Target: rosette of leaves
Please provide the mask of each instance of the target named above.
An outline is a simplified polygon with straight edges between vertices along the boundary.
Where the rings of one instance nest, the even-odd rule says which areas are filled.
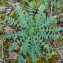
[[[42,5],[42,6],[38,12],[36,15],[35,13],[36,17],[33,16],[33,13],[32,12],[24,11],[22,7],[18,6],[16,6],[15,11],[17,18],[18,19],[15,19],[9,16],[6,16],[6,20],[9,25],[14,28],[16,28],[13,33],[9,33],[9,32],[4,34],[3,38],[4,37],[8,39],[12,39],[12,43],[10,44],[9,51],[14,51],[15,47],[19,45],[20,45],[20,50],[19,48],[18,53],[20,56],[18,58],[18,63],[24,63],[23,60],[23,58],[24,60],[23,55],[25,56],[26,55],[30,56],[30,57],[34,63],[35,61],[36,63],[37,57],[42,57],[42,55],[46,55],[46,52],[48,54],[52,53],[50,51],[50,47],[49,46],[46,42],[47,38],[48,39],[54,40],[60,37],[57,35],[57,32],[61,30],[63,28],[59,27],[53,27],[50,25],[54,24],[54,18],[55,17],[51,16],[47,18],[46,19],[46,15],[43,11],[45,10],[45,5]],[[15,36],[16,38],[14,41]],[[30,10],[32,11],[31,8]],[[19,59],[22,58],[21,60]],[[30,14],[31,12],[32,14]]]

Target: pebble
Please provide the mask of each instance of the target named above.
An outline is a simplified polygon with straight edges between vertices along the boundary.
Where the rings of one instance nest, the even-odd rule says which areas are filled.
[[[0,63],[3,63],[1,60]]]

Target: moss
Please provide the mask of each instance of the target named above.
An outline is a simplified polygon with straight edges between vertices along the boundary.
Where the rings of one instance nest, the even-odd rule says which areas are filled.
[[[63,38],[60,38],[55,41],[57,45],[58,43],[61,47],[63,44]]]

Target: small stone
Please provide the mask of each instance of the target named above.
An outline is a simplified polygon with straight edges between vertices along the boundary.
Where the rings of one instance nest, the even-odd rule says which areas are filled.
[[[0,63],[3,63],[1,60]]]
[[[0,60],[1,61],[2,61],[1,57]]]

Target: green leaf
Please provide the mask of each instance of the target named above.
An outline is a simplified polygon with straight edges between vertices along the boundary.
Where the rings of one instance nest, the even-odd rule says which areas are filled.
[[[62,27],[58,27],[57,30],[58,32],[62,30]]]
[[[11,51],[17,46],[19,45],[15,42],[13,42],[9,48],[9,51]]]
[[[20,48],[24,55],[25,54],[26,54],[28,50],[29,46],[29,43],[27,43],[31,41],[28,39],[27,40],[26,39],[24,43],[23,41],[21,48]]]
[[[21,30],[23,31],[18,31],[17,34],[17,36],[23,36],[21,37],[26,36],[27,31],[25,30]]]
[[[18,58],[18,63],[24,63],[24,59],[23,56],[20,55]]]
[[[28,2],[28,0],[25,0],[25,2]]]
[[[57,8],[60,8],[61,6],[61,4],[59,0],[56,4]]]

